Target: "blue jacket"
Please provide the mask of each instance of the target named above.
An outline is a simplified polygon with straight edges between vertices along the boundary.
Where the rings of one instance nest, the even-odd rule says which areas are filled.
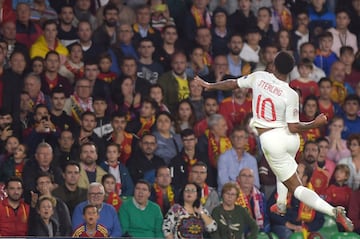
[[[121,180],[121,196],[132,196],[134,192],[134,185],[132,179],[128,170],[125,165],[124,166],[121,162],[119,165],[120,176]],[[102,162],[100,166],[107,172],[109,172],[109,166],[106,162]]]

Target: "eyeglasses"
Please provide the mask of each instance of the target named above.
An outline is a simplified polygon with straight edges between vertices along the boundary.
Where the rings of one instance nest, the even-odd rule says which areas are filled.
[[[228,192],[224,193],[224,194],[228,196],[233,196],[231,197],[236,196],[237,196],[237,193],[233,193]]]
[[[190,171],[195,174],[199,174],[203,175],[207,173],[206,171]]]
[[[91,196],[94,196],[99,197],[103,195],[103,193],[99,192],[97,193],[87,193]]]
[[[184,192],[189,193],[194,193],[198,191],[195,189],[185,188]]]

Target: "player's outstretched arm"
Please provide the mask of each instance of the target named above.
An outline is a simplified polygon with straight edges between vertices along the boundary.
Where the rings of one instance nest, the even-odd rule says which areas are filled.
[[[290,123],[288,123],[288,127],[290,132],[293,133],[299,133],[312,129],[320,127],[326,124],[327,124],[327,116],[322,113],[318,115],[313,121],[309,122]]]
[[[232,90],[238,88],[237,81],[237,79],[229,79],[227,80],[214,83],[209,83],[205,81],[198,76],[195,76],[195,81],[203,87],[204,87],[204,89],[208,91],[215,90],[223,90],[221,91]]]

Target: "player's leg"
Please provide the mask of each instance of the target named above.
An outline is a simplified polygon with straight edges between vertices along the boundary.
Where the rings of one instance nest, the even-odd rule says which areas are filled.
[[[321,212],[328,215],[336,218],[336,221],[340,223],[344,227],[346,231],[353,231],[353,225],[350,219],[346,217],[346,213],[343,207],[334,207],[321,198],[317,193],[301,185],[298,177],[295,173],[294,175],[284,182],[290,192],[292,192],[295,197],[296,198],[317,211]]]

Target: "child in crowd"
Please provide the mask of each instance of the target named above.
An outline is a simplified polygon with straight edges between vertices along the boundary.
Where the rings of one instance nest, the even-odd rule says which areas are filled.
[[[105,171],[114,176],[114,189],[111,189],[119,196],[129,196],[133,195],[134,187],[133,182],[127,169],[126,166],[119,161],[120,153],[120,146],[115,143],[110,143],[106,149],[106,160],[101,166]],[[111,192],[110,189],[106,194]],[[105,187],[105,191],[107,191],[106,189]]]
[[[170,15],[169,9],[166,3],[166,1],[162,0],[151,0],[150,2],[152,15],[151,16],[151,23],[152,27],[161,32],[166,25],[175,25],[174,20]]]
[[[333,181],[330,185],[326,190],[326,201],[335,206],[342,206],[347,210],[349,206],[349,202],[352,191],[352,190],[346,183],[350,175],[350,170],[347,164],[338,164],[335,168],[333,179]]]
[[[84,75],[84,67],[83,56],[83,52],[81,44],[76,42],[68,46],[69,54],[68,58],[65,62],[60,68],[59,73],[60,74],[68,79],[71,84],[74,84],[76,80],[83,77]]]
[[[44,59],[42,57],[38,56],[36,57],[34,57],[31,62],[31,66],[32,72],[37,73],[35,74],[41,75],[43,73],[44,69]]]
[[[19,144],[16,149],[12,156],[7,160],[5,161],[0,170],[0,181],[6,181],[12,176],[16,176],[22,178],[22,174],[23,172],[24,166],[27,160],[27,146],[24,144]]]
[[[110,123],[110,117],[105,113],[107,113],[108,105],[105,98],[101,96],[94,96],[93,99],[93,107],[96,118],[97,124],[95,130],[94,128],[94,133],[96,133],[100,138],[112,132],[114,130],[113,129]]]
[[[319,96],[319,88],[317,84],[314,80],[314,79],[309,78],[310,75],[313,69],[313,65],[311,61],[309,59],[305,58],[301,59],[298,65],[298,69],[300,76],[299,78],[294,80],[289,83],[290,87],[296,90],[300,90],[302,98],[302,99],[306,99],[308,96],[312,95]],[[303,103],[305,102],[301,102],[301,104]]]
[[[109,174],[104,175],[102,178],[102,185],[104,186],[105,194],[105,202],[111,205],[118,211],[122,203],[122,201],[117,192],[121,191],[121,183],[116,182],[116,179],[114,175],[109,173]]]
[[[329,76],[331,67],[333,63],[337,61],[338,59],[336,55],[331,49],[333,42],[333,35],[329,32],[324,32],[323,34],[319,35],[319,48],[317,51],[316,56],[314,62],[314,64],[320,68],[325,72],[326,76]]]
[[[153,84],[155,85],[151,85],[150,90],[149,96],[154,100],[155,100],[159,107],[159,111],[165,111],[170,112],[167,106],[163,103],[164,95],[163,88],[158,84]]]
[[[109,84],[114,80],[118,77],[117,76],[116,73],[111,71],[110,69],[112,64],[112,60],[110,55],[108,53],[104,53],[99,56],[99,66],[100,74],[98,75],[98,79],[104,81]]]
[[[109,237],[108,230],[102,225],[97,223],[97,222],[99,218],[99,213],[97,207],[93,205],[89,204],[84,207],[83,212],[83,217],[85,221],[85,223],[76,228],[72,236],[74,238],[100,238]]]

